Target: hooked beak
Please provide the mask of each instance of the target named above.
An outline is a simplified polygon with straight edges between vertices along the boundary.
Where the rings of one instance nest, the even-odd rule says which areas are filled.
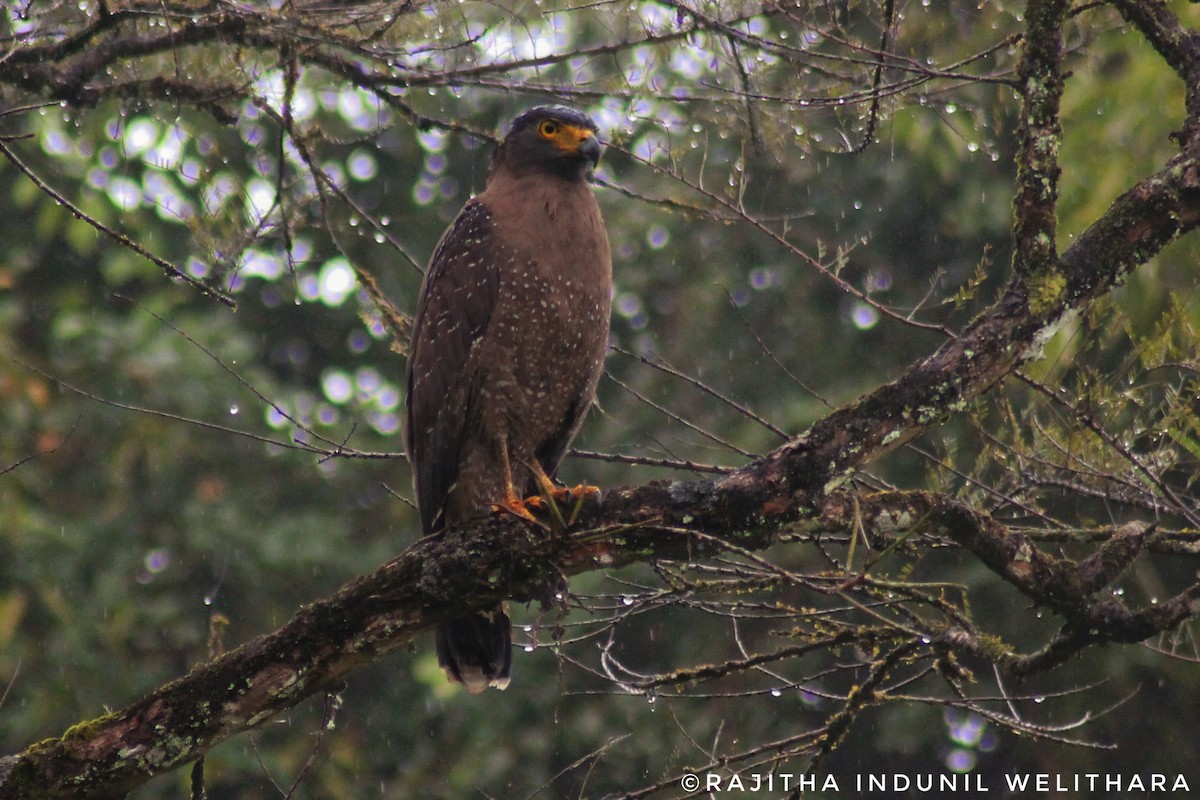
[[[601,156],[602,148],[598,140],[595,135],[591,135],[579,142],[578,149],[580,155],[589,160],[594,167],[599,161]]]

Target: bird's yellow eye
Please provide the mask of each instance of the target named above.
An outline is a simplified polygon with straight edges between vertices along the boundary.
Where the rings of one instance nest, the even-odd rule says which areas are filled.
[[[544,120],[539,125],[538,130],[540,135],[546,139],[552,139],[556,137],[560,131],[561,127],[560,123],[554,120]]]

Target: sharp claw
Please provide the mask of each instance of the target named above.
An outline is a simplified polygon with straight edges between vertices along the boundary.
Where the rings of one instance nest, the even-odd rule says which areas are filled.
[[[569,503],[589,497],[598,495],[601,493],[598,487],[581,483],[573,487],[555,487],[549,494],[556,502],[565,503]]]
[[[529,509],[527,501],[522,501],[515,498],[510,498],[498,503],[492,504],[492,510],[496,513],[509,513],[522,519],[530,522],[539,523],[537,519]]]
[[[559,529],[574,522],[585,500],[599,496],[601,493],[598,487],[580,483],[573,487],[554,487],[547,478],[544,483],[539,482],[544,493],[521,499],[514,495],[491,505],[494,513],[508,513],[526,521],[545,526],[545,522],[537,517],[534,512],[548,512]],[[565,520],[559,506],[563,506],[570,510],[570,517]]]

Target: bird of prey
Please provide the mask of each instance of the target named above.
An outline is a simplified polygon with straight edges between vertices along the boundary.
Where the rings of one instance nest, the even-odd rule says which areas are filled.
[[[468,201],[443,235],[427,269],[418,304],[408,361],[406,441],[423,530],[426,535],[499,509],[530,515],[522,500],[547,488],[593,401],[607,346],[611,300],[611,255],[601,214],[588,179],[601,154],[595,122],[579,111],[562,105],[538,106],[518,116],[492,157],[484,191]],[[473,693],[508,686],[511,666],[511,625],[503,604],[493,609],[441,625],[437,632],[437,656],[449,679]]]

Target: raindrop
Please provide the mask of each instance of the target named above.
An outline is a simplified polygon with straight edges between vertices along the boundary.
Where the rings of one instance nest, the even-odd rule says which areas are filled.
[[[230,406],[229,411],[230,415],[237,415],[240,411],[239,405],[235,403]]]
[[[666,246],[670,239],[670,235],[667,229],[661,225],[654,225],[647,231],[646,238],[647,242],[651,249],[658,250]]]
[[[751,270],[749,278],[749,282],[752,288],[756,290],[764,290],[769,288],[775,284],[778,280],[778,276],[775,270],[765,267],[757,267]]]
[[[634,601],[631,597],[626,596],[622,598],[622,602],[625,606],[629,606],[633,605]]]
[[[973,751],[962,748],[956,748],[947,755],[945,762],[946,766],[950,771],[961,774],[970,772],[975,768],[977,761],[977,757]]]
[[[879,312],[875,308],[860,300],[855,302],[851,315],[851,319],[854,326],[860,330],[869,330],[877,324],[880,318]]]
[[[150,573],[157,573],[162,571],[168,567],[171,559],[169,550],[163,549],[156,549],[148,552],[144,558],[144,565],[146,570]]]
[[[780,689],[776,688],[772,689],[770,693],[774,697],[779,697],[782,695],[782,691]]]

